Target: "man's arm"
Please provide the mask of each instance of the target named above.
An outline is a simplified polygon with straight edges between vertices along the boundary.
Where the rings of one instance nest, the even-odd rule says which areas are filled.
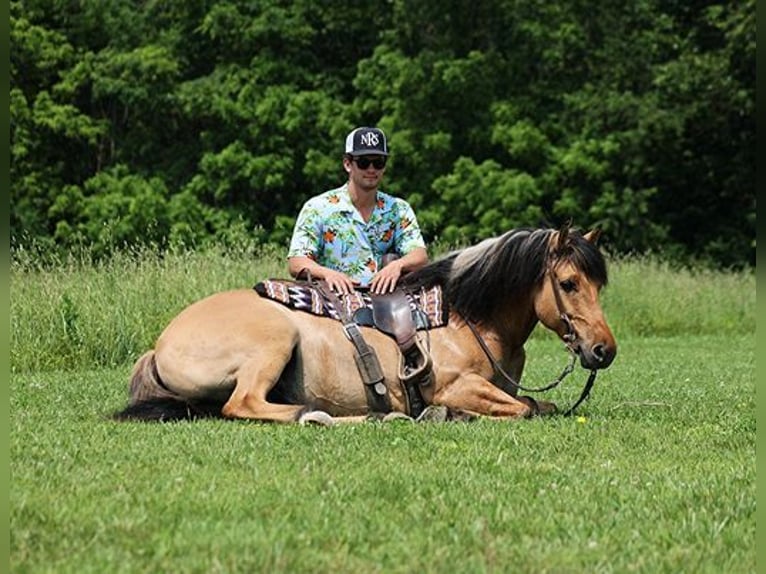
[[[421,247],[417,247],[404,256],[394,261],[400,263],[402,275],[419,269],[429,262],[426,248]]]

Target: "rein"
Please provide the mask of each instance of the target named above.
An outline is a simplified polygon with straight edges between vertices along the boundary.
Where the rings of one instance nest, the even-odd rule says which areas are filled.
[[[486,343],[478,332],[475,326],[472,322],[465,320],[477,341],[490,362],[496,374],[500,375],[504,380],[517,389],[527,392],[542,392],[550,390],[558,386],[573,370],[577,355],[568,345],[567,347],[570,353],[570,360],[558,377],[548,384],[537,388],[523,386],[512,378],[502,367],[492,354]],[[595,381],[597,370],[592,369],[589,376],[578,400],[564,414],[564,416],[571,416],[580,405],[589,395]]]
[[[576,333],[571,319],[563,309],[561,298],[551,267],[549,267],[548,274],[551,280],[552,287],[562,322],[566,325],[568,332],[562,337],[570,354],[570,360],[558,377],[548,384],[537,388],[523,386],[507,373],[498,362],[472,322],[466,319],[465,321],[490,362],[496,375],[500,376],[515,389],[527,392],[542,392],[550,390],[558,386],[573,370],[577,355],[577,351],[571,347],[576,339]],[[579,398],[564,414],[564,416],[571,416],[575,411],[589,395],[594,384],[597,373],[597,369],[592,369]]]

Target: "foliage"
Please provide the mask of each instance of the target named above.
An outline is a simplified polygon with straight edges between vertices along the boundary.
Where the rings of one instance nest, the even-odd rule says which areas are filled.
[[[341,182],[340,155],[344,135],[356,124],[378,124],[389,133],[393,152],[386,187],[414,204],[428,239],[474,240],[516,225],[558,224],[571,219],[580,227],[600,226],[609,247],[620,253],[659,251],[674,259],[712,262],[722,267],[755,265],[755,0],[605,3],[596,10],[583,1],[561,3],[377,0],[354,6],[345,2],[206,0],[137,3],[127,0],[63,3],[46,0],[10,1],[11,235],[14,247],[45,243],[63,250],[86,244],[101,255],[127,244],[165,248],[214,242],[240,226],[259,240],[284,246],[298,209],[306,198]]]

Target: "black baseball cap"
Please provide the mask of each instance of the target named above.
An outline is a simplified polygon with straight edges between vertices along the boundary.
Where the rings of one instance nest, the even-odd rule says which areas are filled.
[[[345,148],[345,153],[353,156],[368,155],[376,155],[389,156],[386,137],[381,129],[370,127],[358,127],[349,133],[346,139]]]

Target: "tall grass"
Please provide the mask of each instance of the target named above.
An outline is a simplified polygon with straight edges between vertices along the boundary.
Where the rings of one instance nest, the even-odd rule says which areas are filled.
[[[162,329],[185,306],[207,295],[230,288],[248,288],[263,278],[288,276],[283,251],[272,247],[253,248],[245,245],[242,249],[210,249],[203,251],[182,251],[159,254],[149,250],[123,251],[104,261],[94,261],[85,253],[42,265],[32,252],[16,251],[11,266],[11,327],[10,362],[12,372],[119,366],[131,362],[152,345]],[[673,268],[652,257],[617,259],[611,262],[609,286],[604,290],[602,302],[609,321],[618,338],[647,335],[668,336],[688,334],[738,334],[755,332],[755,275],[752,271],[718,272],[703,269]]]
[[[255,252],[245,249],[238,251],[210,249],[203,251],[183,251],[160,254],[149,250],[123,251],[104,261],[93,261],[86,252],[43,265],[32,254],[16,253],[11,265],[11,372],[121,365],[134,359],[152,345],[163,328],[180,310],[197,299],[229,288],[248,288],[265,277],[286,276],[284,258],[271,246]]]
[[[616,259],[610,264],[610,285],[604,290],[602,304],[617,335],[660,336],[671,336],[689,334],[715,334],[756,333],[756,278],[753,270],[719,271],[704,267],[683,267],[673,266],[657,257],[642,256]]]

